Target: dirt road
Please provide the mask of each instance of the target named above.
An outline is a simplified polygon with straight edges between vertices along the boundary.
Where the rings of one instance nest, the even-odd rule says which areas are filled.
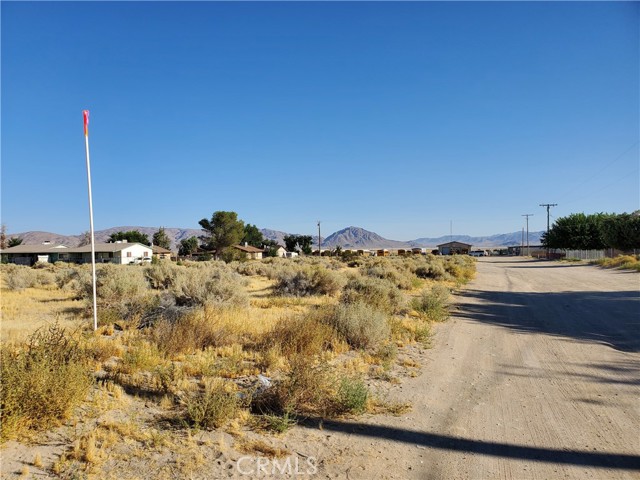
[[[605,270],[593,266],[506,258],[483,258],[478,263],[478,276],[457,298],[458,306],[453,319],[437,328],[433,348],[426,353],[426,365],[420,377],[404,385],[398,398],[412,400],[414,411],[400,418],[374,417],[360,422],[326,422],[323,432],[309,432],[305,443],[316,441],[315,455],[326,460],[322,472],[336,478],[459,479],[605,479],[640,478],[640,274]]]

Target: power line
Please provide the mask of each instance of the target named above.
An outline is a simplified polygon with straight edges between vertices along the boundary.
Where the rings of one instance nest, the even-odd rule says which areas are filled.
[[[570,193],[574,193],[576,189],[584,185],[593,179],[599,176],[600,173],[622,158],[623,157],[640,143],[640,141],[636,141],[615,158],[605,164],[591,175],[581,182],[574,185],[566,191],[561,195],[560,199],[566,198]]]

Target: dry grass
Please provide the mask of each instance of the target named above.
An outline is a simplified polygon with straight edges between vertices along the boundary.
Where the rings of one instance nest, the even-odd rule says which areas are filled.
[[[78,313],[84,308],[83,302],[76,299],[74,293],[50,286],[29,288],[19,291],[14,291],[3,288],[1,292],[0,313],[0,326],[1,340],[3,344],[14,342],[18,343],[24,340],[32,333],[39,328],[57,323],[66,328],[75,329],[82,325],[88,325],[89,321],[78,317]]]
[[[614,258],[605,258],[592,262],[604,268],[615,268],[619,269],[632,270],[640,272],[640,255],[621,255]]]

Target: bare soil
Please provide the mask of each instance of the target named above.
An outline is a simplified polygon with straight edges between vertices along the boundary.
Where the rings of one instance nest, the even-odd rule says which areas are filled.
[[[336,421],[309,419],[279,436],[244,433],[241,437],[219,432],[202,432],[190,441],[199,456],[196,460],[171,448],[144,455],[142,451],[101,472],[104,478],[325,478],[372,479],[640,479],[640,275],[586,265],[492,257],[479,259],[477,278],[457,295],[452,319],[436,327],[431,350],[413,346],[400,354],[421,367],[415,378],[407,374],[400,385],[382,383],[389,400],[413,403],[413,410],[400,416],[370,415]],[[65,447],[65,440],[53,431],[46,442],[31,446],[10,442],[2,449],[2,478],[17,477],[40,450],[45,468],[30,467],[34,479],[54,476],[46,467]],[[274,469],[271,462],[258,469],[259,450],[243,454],[238,445],[258,441],[285,452],[292,468]],[[135,400],[134,405],[142,416],[143,401]]]

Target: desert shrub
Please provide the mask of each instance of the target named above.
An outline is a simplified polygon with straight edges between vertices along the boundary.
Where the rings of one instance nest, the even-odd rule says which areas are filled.
[[[614,258],[605,258],[592,262],[606,268],[615,268],[631,270],[640,271],[640,256],[636,255],[620,255]]]
[[[75,406],[85,398],[92,382],[83,352],[76,341],[58,325],[54,324],[45,329],[40,329],[30,336],[23,348],[11,350],[4,346],[0,351],[0,411],[2,422],[0,436],[3,440],[14,437],[27,430],[43,430],[56,424],[61,420],[67,418]]]
[[[176,304],[183,306],[245,306],[249,304],[248,295],[244,289],[246,280],[236,273],[229,269],[223,264],[217,262],[211,265],[201,265],[180,269],[174,283],[170,286],[169,291],[175,296]]]
[[[334,385],[335,381],[326,363],[315,363],[303,355],[296,355],[290,359],[290,369],[284,378],[252,398],[251,406],[253,411],[260,414],[271,413],[278,415],[284,415],[299,414],[303,415],[316,414],[324,416],[331,411],[334,403]]]
[[[326,310],[324,315],[321,317],[324,322],[332,326],[345,340],[350,345],[355,348],[362,348],[364,349],[375,348],[390,337],[390,329],[387,320],[387,316],[382,312],[367,304],[360,302],[346,304],[339,304],[332,308]]]
[[[412,301],[412,308],[423,315],[428,319],[434,321],[445,321],[449,314],[448,309],[450,294],[448,289],[442,285],[434,285],[431,289],[427,290],[428,289],[423,290],[420,296]]]
[[[452,276],[446,271],[444,264],[444,260],[433,255],[427,255],[424,259],[420,259],[421,261],[414,263],[414,273],[418,278],[431,279],[439,281],[444,280],[452,280]]]
[[[445,270],[455,278],[459,283],[466,283],[474,277],[476,268],[475,265],[476,260],[474,258],[467,255],[454,255],[445,257]]]
[[[314,295],[334,295],[339,292],[343,284],[342,279],[338,273],[319,266],[307,267],[303,266],[284,269],[278,272],[276,283],[273,290],[280,295],[303,296]]]
[[[226,326],[220,320],[219,312],[208,308],[203,311],[193,312],[175,320],[162,320],[155,325],[149,336],[162,352],[170,358],[183,353],[191,353],[202,350],[208,347],[216,347],[231,344],[231,333]]]
[[[55,282],[58,288],[65,289],[69,289],[73,290],[77,292],[80,290],[77,283],[79,276],[79,269],[83,267],[78,267],[62,266],[56,270],[55,275]]]
[[[352,275],[347,282],[341,298],[341,302],[347,304],[362,302],[388,314],[399,313],[405,307],[405,296],[392,283],[387,280],[373,277],[364,277],[360,275]]]
[[[189,424],[195,427],[209,430],[221,427],[228,421],[236,416],[240,407],[240,401],[230,382],[226,382],[220,379],[209,379],[204,382],[203,388],[195,392],[190,392],[184,400],[185,418]]]
[[[367,407],[367,402],[369,398],[369,389],[361,379],[348,377],[343,377],[340,381],[335,399],[336,407],[337,412],[342,413],[359,414],[364,413]]]
[[[36,282],[36,273],[30,267],[12,264],[2,265],[2,278],[4,281],[4,286],[9,290],[18,291],[35,286]]]
[[[122,356],[122,361],[118,366],[118,373],[131,374],[141,371],[149,371],[159,365],[163,361],[161,353],[156,344],[149,342],[145,340],[141,340],[128,347]]]
[[[178,275],[178,269],[181,267],[174,266],[172,262],[164,261],[149,265],[144,268],[144,276],[149,283],[152,289],[168,290],[175,282]]]
[[[149,289],[143,273],[142,269],[128,266],[109,264],[97,265],[96,271],[98,316],[100,323],[108,323],[120,320],[134,320],[140,317],[148,310],[153,307],[156,299]],[[91,270],[83,268],[78,271],[77,285],[79,296],[85,300],[89,309],[92,305],[92,285]]]
[[[320,322],[312,312],[301,317],[287,318],[280,320],[276,325],[274,329],[266,334],[260,343],[260,349],[264,351],[275,348],[285,356],[303,355],[309,357],[317,355],[326,350],[334,349],[339,340],[333,327],[325,323]]]
[[[369,261],[365,266],[361,267],[362,273],[367,276],[384,279],[390,282],[398,288],[405,290],[410,290],[413,286],[413,280],[415,277],[403,262],[403,259],[393,259],[382,258]]]

